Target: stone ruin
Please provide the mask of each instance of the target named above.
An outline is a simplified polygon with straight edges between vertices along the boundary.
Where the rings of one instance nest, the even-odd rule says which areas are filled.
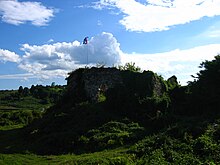
[[[94,67],[89,69],[87,68],[82,69],[82,68],[72,72],[68,78],[67,79],[67,89],[76,97],[80,94],[84,93],[84,95],[87,99],[92,101],[96,101],[98,93],[101,91],[104,92],[108,90],[117,86],[127,86],[127,88],[132,88],[137,89],[137,94],[142,93],[144,93],[144,95],[151,96],[153,95],[160,96],[163,94],[166,89],[164,84],[161,80],[157,75],[150,71],[144,71],[143,73],[139,73],[130,71],[122,71],[115,68],[96,68]],[[124,74],[132,77],[125,78]],[[132,84],[132,86],[130,87],[126,85],[128,84]],[[133,82],[128,82],[131,81]]]

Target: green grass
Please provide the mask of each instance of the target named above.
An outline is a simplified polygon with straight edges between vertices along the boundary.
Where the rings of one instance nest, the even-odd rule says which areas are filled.
[[[11,101],[1,100],[1,103],[3,107],[9,108],[22,109],[38,110],[42,110],[47,108],[51,106],[51,104],[42,104],[40,99],[35,98],[31,96],[26,96],[28,97],[23,97],[19,100],[15,100]]]
[[[12,125],[0,126],[0,131],[5,131],[10,130],[17,129],[21,128],[25,126],[25,124],[15,124],[17,125]]]
[[[19,110],[19,108],[11,106],[4,105],[0,105],[0,111],[6,111],[15,110]]]
[[[34,164],[32,165],[37,164],[48,164],[49,162],[46,163],[46,159],[42,157],[35,155],[33,155],[29,154],[31,155],[25,154],[27,155],[17,154],[0,154],[0,165],[21,165]]]
[[[133,159],[134,159],[133,155],[128,154],[126,153],[127,149],[125,148],[120,148],[118,149],[110,150],[106,150],[101,152],[97,152],[88,154],[76,155],[71,154],[55,156],[54,155],[46,156],[42,156],[31,154],[0,154],[0,165],[24,165],[28,164],[35,165],[42,164],[40,165],[48,164],[52,165],[55,164],[72,165],[70,164],[77,165],[88,165],[86,164],[93,165],[99,165],[97,164],[104,165],[130,165],[135,164]]]
[[[125,165],[134,164],[134,158],[133,154],[127,154],[128,148],[120,148],[109,150],[104,150],[104,151],[78,155],[71,154],[61,155],[38,155],[31,153],[24,148],[26,148],[22,131],[23,124],[19,124],[15,125],[8,125],[0,127],[0,142],[5,142],[0,144],[0,165],[27,165],[31,164],[32,165],[45,165],[49,164],[51,165],[56,164],[71,165],[71,164],[76,165],[87,165],[85,164],[94,165],[115,165],[113,164],[121,165]]]
[[[109,150],[105,150],[98,152],[77,155],[73,154],[59,155],[38,155],[31,153],[25,149],[25,144],[22,133],[22,127],[25,125],[19,124],[21,125],[16,125],[4,126],[0,127],[0,142],[5,142],[0,144],[0,165],[39,165],[37,164],[44,165],[48,164],[53,165],[54,164],[71,165],[87,165],[85,164],[94,165],[121,165],[125,165],[134,164],[134,155],[127,152],[129,148],[122,147],[124,148],[120,148]]]

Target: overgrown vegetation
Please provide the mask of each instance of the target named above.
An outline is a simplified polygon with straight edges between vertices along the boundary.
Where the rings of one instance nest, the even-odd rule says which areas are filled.
[[[130,63],[126,63],[123,67],[123,65],[119,65],[118,68],[120,70],[124,71],[127,70],[125,71],[139,72],[141,71],[141,68],[137,66],[135,66],[135,63],[131,62]]]
[[[41,111],[33,110],[15,110],[5,111],[1,110],[0,113],[1,122],[0,120],[0,126],[15,125],[16,125],[20,124],[25,125],[29,124],[35,119],[41,118],[42,114],[42,112]]]
[[[36,86],[32,85],[30,89],[29,88],[20,86],[18,90],[4,90],[0,91],[0,119],[1,117],[0,126],[3,130],[6,125],[7,127],[12,126],[12,128],[14,124],[15,128],[18,125],[22,126],[30,124],[33,120],[37,119],[42,117],[43,114],[46,110],[48,108],[59,101],[59,100],[62,96],[65,88],[64,86],[56,85],[53,82],[51,86],[47,86],[37,85]]]
[[[193,165],[202,164],[220,164],[220,114],[219,110],[220,90],[219,84],[220,76],[220,56],[216,56],[214,60],[203,62],[200,66],[202,70],[197,74],[197,78],[186,86],[182,86],[178,83],[177,78],[173,76],[167,80],[150,71],[141,71],[134,63],[129,63],[124,66],[119,68],[123,83],[107,90],[98,93],[98,98],[96,102],[92,101],[86,97],[86,93],[83,89],[83,83],[75,84],[82,79],[85,69],[81,69],[74,71],[79,75],[75,80],[71,72],[68,78],[68,83],[63,96],[64,87],[55,86],[48,87],[38,86],[32,86],[30,89],[21,87],[15,91],[0,91],[1,107],[0,115],[1,121],[0,141],[5,143],[0,143],[0,164],[13,164],[16,158],[17,165],[23,162],[27,164],[59,164],[128,164],[142,165],[147,164],[178,164],[182,165],[189,164]],[[43,112],[39,111],[42,107],[46,108],[46,106],[51,106]],[[35,101],[37,105],[28,105],[28,98],[30,104],[34,104],[30,100]],[[73,83],[79,88],[73,88]],[[58,156],[45,156],[53,154]],[[39,157],[35,154],[44,155]]]
[[[37,85],[36,86],[32,85],[30,89],[29,88],[20,86],[18,90],[12,90],[0,91],[0,94],[1,106],[6,106],[18,108],[36,110],[40,110],[45,109],[57,102],[58,102],[61,97],[62,97],[65,87],[63,86],[57,85],[53,85],[53,82],[51,86],[47,86]]]

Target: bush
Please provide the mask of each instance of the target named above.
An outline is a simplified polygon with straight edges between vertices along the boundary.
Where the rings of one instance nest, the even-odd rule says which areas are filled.
[[[119,70],[125,70],[135,72],[140,72],[141,70],[141,68],[137,66],[135,66],[135,63],[129,62],[131,63],[127,63],[123,66],[118,66]]]
[[[0,114],[1,121],[0,124],[2,126],[11,125],[22,124],[26,125],[30,123],[35,119],[43,117],[42,116],[42,112],[38,111],[30,110],[14,110],[10,111],[1,111]]]
[[[193,144],[193,147],[195,154],[202,158],[203,160],[214,161],[220,163],[220,148],[219,139],[216,139],[216,134],[219,130],[219,128],[218,124],[213,124],[215,125],[209,125],[205,133],[196,139],[195,140]]]
[[[193,150],[190,144],[183,143],[176,139],[172,139],[172,138],[166,135],[162,134],[158,134],[158,135],[149,136],[132,146],[128,152],[134,154],[140,159],[142,159],[141,163],[140,164],[175,164],[199,164],[200,161],[193,154]],[[160,163],[157,162],[162,162]]]
[[[83,136],[80,137],[79,144],[82,146],[87,147],[87,149],[96,150],[100,150],[110,148],[112,148],[133,142],[139,140],[142,135],[144,131],[144,127],[140,127],[138,123],[127,123],[127,124],[120,122],[112,121],[105,124],[97,129],[93,129],[89,131],[88,131],[87,135]]]
[[[144,159],[144,164],[154,165],[158,164],[163,165],[168,165],[168,163],[165,158],[165,155],[162,150],[158,149],[154,151],[148,156]]]

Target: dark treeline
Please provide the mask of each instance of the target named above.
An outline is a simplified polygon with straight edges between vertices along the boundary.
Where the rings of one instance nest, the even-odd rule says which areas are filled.
[[[30,123],[34,120],[42,117],[42,115],[48,107],[49,107],[58,102],[61,98],[64,92],[66,86],[56,85],[53,83],[49,86],[36,85],[36,86],[32,85],[31,88],[19,86],[18,90],[4,90],[0,91],[0,116],[1,120],[0,122],[0,126],[26,125]]]
[[[57,85],[54,84],[56,83],[51,83],[53,84],[45,86],[41,85],[32,85],[31,88],[21,86],[17,89],[19,90],[3,91],[1,91],[1,100],[8,101],[13,100],[19,100],[24,99],[24,98],[29,96],[32,97],[39,99],[45,104],[52,103],[56,103],[62,96],[65,89],[65,86]]]

